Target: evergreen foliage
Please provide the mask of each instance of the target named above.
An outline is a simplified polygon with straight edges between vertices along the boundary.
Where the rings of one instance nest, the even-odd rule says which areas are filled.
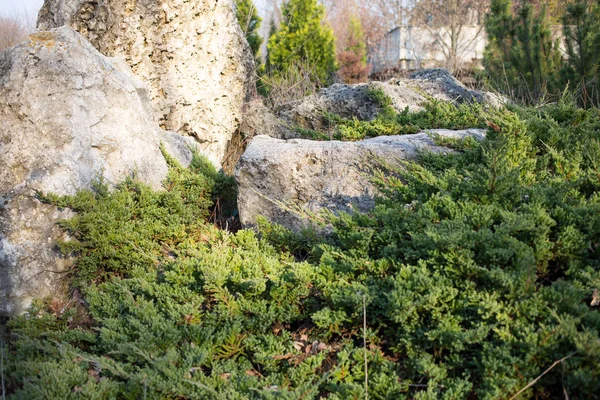
[[[46,201],[78,210],[76,218],[61,223],[76,239],[62,248],[76,253],[76,288],[69,304],[54,300],[36,304],[28,314],[10,321],[11,343],[3,350],[5,379],[10,399],[121,398],[125,399],[302,398],[365,398],[364,351],[368,360],[369,397],[373,399],[493,399],[510,397],[560,359],[566,359],[523,393],[521,398],[597,398],[600,385],[600,311],[590,305],[593,292],[600,284],[600,111],[579,109],[567,98],[555,105],[493,113],[470,109],[490,126],[486,141],[448,143],[460,152],[447,156],[423,153],[419,162],[379,167],[374,176],[383,194],[373,212],[327,216],[332,228],[330,235],[296,234],[262,221],[260,239],[250,229],[228,234],[206,222],[217,185],[214,175],[198,157],[188,170],[167,157],[171,169],[163,192],[156,192],[130,179],[111,193],[101,184],[72,198],[45,197]],[[426,113],[401,117],[423,129],[437,120]],[[367,348],[363,348],[363,298],[366,302]],[[386,114],[386,97],[374,92]]]
[[[600,3],[596,0],[577,0],[576,2],[567,6],[567,11],[563,18],[563,29],[567,58],[567,62],[563,71],[564,80],[570,83],[572,88],[577,89],[581,104],[585,107],[600,104],[599,82],[600,74]]]
[[[419,164],[408,163],[395,168],[393,176],[381,173],[378,181],[386,196],[372,213],[330,218],[335,230],[330,242],[312,248],[308,259],[318,261],[326,307],[311,316],[317,326],[342,336],[346,326],[361,326],[360,295],[366,292],[372,343],[379,349],[390,349],[398,362],[396,373],[399,378],[381,398],[403,398],[397,393],[408,393],[407,398],[508,398],[557,360],[568,357],[561,367],[551,371],[523,394],[522,398],[556,398],[566,393],[571,398],[597,398],[600,381],[600,313],[589,305],[594,290],[600,283],[600,257],[596,247],[600,245],[600,169],[600,113],[597,109],[583,111],[567,100],[541,109],[522,109],[489,117],[490,129],[485,143],[460,147],[465,153],[443,157],[424,153]],[[280,234],[273,240],[293,249],[289,237]],[[397,382],[427,382],[424,389],[403,386]]]
[[[483,60],[487,77],[493,86],[514,98],[518,98],[531,103],[537,102],[548,93],[554,93],[559,86],[559,73],[562,63],[558,40],[553,39],[551,28],[544,7],[537,8],[529,2],[518,2],[517,11],[513,13],[513,4],[511,0],[492,0],[490,13],[486,17],[485,23],[488,40]]]
[[[270,37],[268,43],[269,62],[271,71],[276,75],[283,75],[287,70],[298,68],[302,66],[308,71],[311,81],[318,82],[325,85],[331,82],[336,70],[335,49],[333,32],[324,22],[324,6],[315,0],[290,0],[282,7],[283,19],[277,32]]]

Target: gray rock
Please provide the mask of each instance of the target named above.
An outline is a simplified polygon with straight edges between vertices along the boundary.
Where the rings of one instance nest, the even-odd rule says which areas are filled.
[[[239,130],[242,136],[247,139],[253,138],[254,136],[261,135],[285,139],[297,137],[297,133],[293,130],[293,126],[277,116],[265,105],[261,99],[257,98],[250,102],[246,103],[242,120]]]
[[[506,104],[506,100],[495,94],[470,90],[457,80],[446,69],[430,69],[416,72],[408,79],[392,79],[387,82],[373,82],[355,85],[335,84],[301,100],[280,106],[271,113],[265,106],[252,105],[244,118],[249,118],[249,123],[242,127],[242,132],[249,137],[259,134],[265,134],[276,138],[289,139],[299,137],[296,128],[326,132],[330,129],[324,116],[325,113],[335,114],[345,118],[354,118],[365,121],[372,121],[382,112],[380,104],[369,94],[374,90],[383,92],[391,101],[391,105],[398,113],[407,109],[412,112],[422,111],[424,104],[432,98],[457,104],[468,102],[477,102],[498,108]]]
[[[235,175],[239,186],[238,205],[242,225],[253,225],[260,214],[270,220],[297,231],[309,224],[309,220],[292,210],[299,210],[313,214],[325,209],[337,212],[367,211],[373,208],[376,190],[370,181],[369,168],[374,160],[394,161],[400,159],[409,160],[414,159],[424,150],[440,153],[451,152],[448,148],[435,145],[432,135],[455,138],[475,137],[480,140],[484,138],[485,130],[472,129],[463,131],[437,130],[410,135],[396,136],[383,136],[356,142],[324,141],[314,141],[298,139],[282,140],[264,136],[255,137],[237,164]]]
[[[381,107],[369,93],[372,90],[381,90],[392,100],[392,105],[396,111],[400,112],[407,108],[412,111],[418,111],[422,109],[422,104],[427,100],[422,96],[400,81],[395,81],[391,84],[379,82],[374,82],[367,84],[348,85],[344,84],[335,84],[301,100],[285,105],[276,110],[276,115],[285,123],[290,126],[298,126],[306,129],[319,130],[327,130],[326,122],[323,117],[323,113],[331,113],[346,118],[355,118],[366,121],[373,120],[381,111]]]
[[[199,142],[204,153],[216,164],[220,164],[227,150],[227,145],[241,120],[243,103],[247,97],[255,92],[254,79],[254,58],[236,19],[233,0],[168,1],[142,0],[105,0],[99,1],[77,0],[46,0],[38,16],[38,28],[44,30],[68,24],[85,37],[103,54],[111,57],[122,56],[135,74],[149,86],[148,94],[155,117],[163,129],[194,137]]]
[[[91,183],[101,172],[108,183],[116,183],[133,174],[156,189],[160,188],[168,169],[159,148],[161,142],[165,144],[168,151],[183,163],[188,163],[192,157],[189,148],[195,141],[162,130],[152,121],[145,107],[147,89],[135,79],[126,65],[101,55],[86,39],[68,26],[53,30],[38,32],[30,36],[28,41],[0,54],[0,227],[0,316],[21,313],[33,299],[52,294],[59,286],[61,274],[69,266],[69,260],[59,258],[52,247],[62,234],[55,224],[57,220],[67,217],[68,213],[40,203],[35,196],[36,191],[66,195],[75,194],[78,189],[90,188]]]
[[[416,91],[429,97],[448,102],[453,102],[458,104],[468,102],[475,102],[488,105],[495,108],[499,108],[506,104],[507,100],[496,94],[489,92],[483,92],[470,90],[454,77],[447,69],[440,68],[434,69],[425,69],[412,73],[406,83],[410,87]]]

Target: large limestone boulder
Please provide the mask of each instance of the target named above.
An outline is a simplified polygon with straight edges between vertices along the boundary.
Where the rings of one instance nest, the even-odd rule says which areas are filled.
[[[378,82],[352,85],[348,84],[336,84],[322,89],[318,92],[301,100],[279,107],[276,111],[277,116],[283,121],[306,129],[323,130],[327,128],[323,115],[325,113],[335,114],[345,118],[350,118],[354,117],[360,120],[373,120],[382,110],[376,97],[371,94],[376,91],[383,92],[390,99],[395,110],[400,112],[407,108],[411,111],[419,111],[423,109],[422,104],[426,102],[426,98],[412,89],[405,83],[401,81],[391,81],[386,83]]]
[[[53,30],[35,33],[24,43],[0,54],[0,316],[22,312],[34,298],[51,294],[57,287],[61,274],[68,266],[68,260],[59,258],[53,248],[61,233],[54,223],[69,214],[52,206],[41,204],[36,198],[36,191],[66,195],[76,194],[77,189],[90,188],[91,183],[101,172],[108,183],[118,183],[131,174],[158,189],[167,172],[167,166],[159,148],[161,141],[168,151],[184,163],[190,162],[191,154],[189,147],[194,141],[162,130],[152,121],[147,111],[146,88],[135,79],[126,65],[101,55],[87,40],[67,26]]]
[[[465,138],[471,136],[479,140],[484,138],[485,130],[471,129],[462,131],[442,130],[433,130],[412,135],[378,137],[355,142],[327,141],[315,141],[299,139],[283,140],[261,135],[255,137],[237,164],[235,176],[238,183],[238,206],[242,224],[247,226],[255,223],[258,216],[262,216],[298,232],[310,222],[302,214],[294,211],[307,211],[310,215],[326,209],[338,212],[368,211],[374,207],[376,190],[369,178],[369,168],[374,160],[383,160],[392,163],[399,159],[410,160],[416,158],[421,151],[450,152],[448,148],[437,146],[433,138],[435,135],[453,138]]]
[[[507,101],[496,94],[470,90],[444,69],[428,69],[414,73],[407,79],[392,79],[386,82],[373,82],[353,85],[345,84],[335,84],[303,99],[279,106],[271,112],[261,104],[254,102],[247,105],[244,124],[240,127],[242,134],[247,137],[252,137],[257,134],[265,134],[276,138],[289,139],[299,137],[297,128],[321,131],[327,131],[329,128],[327,120],[323,117],[326,113],[333,114],[346,118],[356,118],[363,121],[372,121],[383,111],[377,93],[383,93],[391,101],[391,105],[398,113],[407,109],[412,112],[422,111],[425,103],[433,99],[459,104],[467,102],[477,102],[490,107],[499,108]]]
[[[46,0],[38,16],[38,29],[44,30],[68,24],[84,36],[105,56],[122,56],[136,75],[148,84],[155,119],[163,129],[194,137],[200,143],[204,153],[217,165],[221,162],[226,152],[228,142],[240,124],[243,104],[247,96],[253,92],[254,61],[253,56],[236,19],[233,0],[198,0],[194,1],[178,0],[161,1],[149,0],[104,0],[100,1],[78,0]]]
[[[242,121],[240,128],[240,132],[244,139],[248,140],[258,135],[264,135],[272,137],[288,139],[298,136],[294,129],[294,125],[287,122],[273,113],[270,108],[263,103],[262,99],[257,98],[246,104]]]

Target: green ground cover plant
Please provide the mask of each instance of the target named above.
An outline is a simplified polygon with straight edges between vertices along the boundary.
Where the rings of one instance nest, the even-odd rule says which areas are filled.
[[[252,229],[233,233],[218,229],[209,220],[219,188],[228,180],[197,156],[189,169],[168,158],[171,171],[160,193],[130,179],[111,192],[99,183],[94,192],[83,192],[72,198],[44,197],[46,201],[79,211],[74,219],[61,223],[75,240],[60,245],[77,256],[70,300],[38,302],[26,315],[9,321],[10,341],[3,348],[3,377],[10,399],[120,398],[177,399],[356,399],[365,398],[365,355],[370,399],[507,399],[525,389],[518,398],[599,398],[600,379],[600,309],[592,305],[594,289],[600,289],[600,112],[596,109],[582,110],[565,98],[557,104],[490,113],[480,109],[474,118],[489,129],[485,142],[447,142],[458,152],[445,156],[422,153],[419,162],[376,166],[373,177],[383,192],[373,212],[324,216],[333,228],[327,236],[296,234],[262,220],[258,236]],[[422,114],[405,116],[427,130],[433,120]]]

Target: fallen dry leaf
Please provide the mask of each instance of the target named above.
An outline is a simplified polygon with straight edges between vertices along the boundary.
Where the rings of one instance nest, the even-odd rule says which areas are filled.
[[[224,374],[220,374],[219,377],[224,380],[228,380],[231,376],[231,374],[229,373],[222,373]]]
[[[98,371],[92,368],[91,367],[88,371],[88,376],[89,376],[95,380],[97,382],[101,381],[100,380],[100,375]]]
[[[319,342],[318,341],[314,341],[310,347],[311,347],[310,351],[312,354],[316,354],[318,351]]]
[[[301,351],[304,346],[304,343],[299,341],[294,341],[293,344],[293,346],[296,350]]]
[[[592,306],[596,306],[600,305],[600,295],[598,289],[594,289],[592,296],[592,300],[590,304]]]

